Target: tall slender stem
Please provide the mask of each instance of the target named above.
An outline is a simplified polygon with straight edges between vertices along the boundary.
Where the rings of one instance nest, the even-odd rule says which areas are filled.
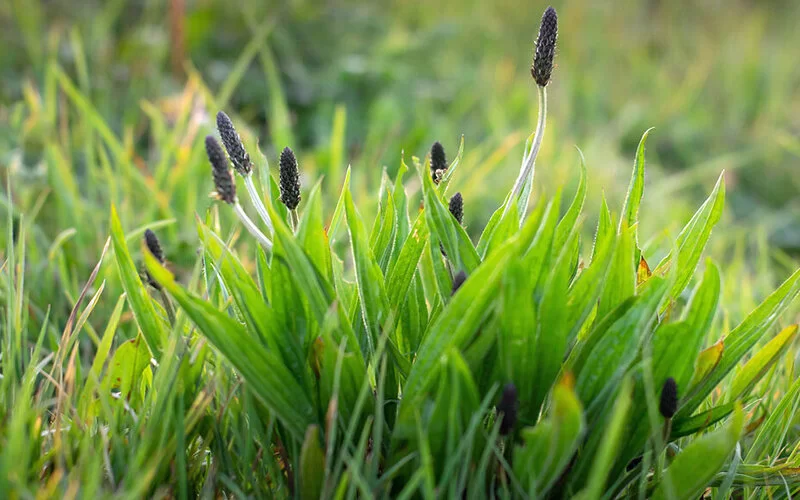
[[[268,229],[270,233],[274,233],[274,228],[269,215],[266,209],[262,199],[253,181],[253,174],[251,173],[244,176],[245,185],[252,202],[254,205],[260,217]]]
[[[524,157],[519,175],[512,189],[505,211],[507,211],[511,204],[522,192],[527,183],[533,180],[535,160],[537,156],[541,145],[545,130],[547,107],[546,87],[537,85],[538,95],[538,104],[539,104],[537,125],[534,137],[529,154]],[[527,208],[527,200],[525,200],[525,207],[522,208]]]
[[[290,210],[290,219],[293,231],[296,231],[299,225],[299,217],[296,209],[292,210]]]
[[[272,247],[272,242],[262,233],[251,219],[246,214],[241,206],[237,201],[233,206],[235,213],[246,228],[266,249],[271,251]]]

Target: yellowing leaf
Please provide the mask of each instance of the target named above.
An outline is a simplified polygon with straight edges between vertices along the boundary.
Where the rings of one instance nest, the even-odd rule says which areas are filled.
[[[637,286],[641,285],[648,279],[652,276],[652,272],[643,255],[642,257],[641,255],[637,270]]]
[[[721,338],[719,341],[710,347],[702,351],[699,355],[696,362],[694,374],[689,387],[693,387],[702,381],[717,365],[721,359],[724,348],[724,343]]]
[[[771,366],[775,363],[791,344],[797,335],[798,329],[798,325],[792,325],[782,330],[779,334],[758,351],[742,368],[734,379],[729,395],[729,400],[733,400],[746,395],[763,376]]]

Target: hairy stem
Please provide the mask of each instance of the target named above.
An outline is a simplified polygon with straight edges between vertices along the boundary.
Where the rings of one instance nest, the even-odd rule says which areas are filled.
[[[255,186],[252,173],[244,176],[245,185],[251,200],[255,207],[261,219],[268,229],[269,233],[274,233],[274,228],[269,215],[258,191]]]
[[[233,206],[235,213],[246,228],[267,250],[271,251],[272,247],[272,242],[262,233],[251,219],[246,214],[240,204],[237,201]]]
[[[546,121],[547,107],[546,87],[538,86],[537,84],[539,107],[537,125],[534,137],[529,154],[524,158],[519,175],[513,187],[507,204],[505,209],[506,213],[510,205],[522,194],[523,189],[527,187],[527,199],[521,200],[520,211],[520,217],[522,217],[527,207],[530,190],[529,184],[532,184],[534,170],[535,160],[538,154],[544,134]]]

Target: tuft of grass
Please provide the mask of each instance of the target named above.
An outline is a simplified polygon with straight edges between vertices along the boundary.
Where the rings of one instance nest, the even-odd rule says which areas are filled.
[[[82,198],[63,143],[47,143],[51,191],[25,211],[8,181],[2,274],[3,333],[0,396],[0,489],[11,496],[296,497],[622,497],[692,498],[711,488],[722,497],[791,497],[800,489],[794,423],[800,393],[791,353],[798,325],[780,327],[800,289],[799,270],[759,303],[752,281],[741,280],[741,298],[725,300],[722,279],[739,279],[745,258],[700,263],[723,217],[726,191],[722,176],[691,218],[669,208],[661,216],[687,222],[673,242],[639,226],[645,212],[645,136],[640,140],[624,204],[590,202],[586,168],[581,166],[579,187],[562,211],[562,192],[549,196],[534,186],[533,165],[543,138],[546,96],[540,89],[540,127],[525,149],[518,179],[486,225],[472,219],[464,229],[461,191],[448,198],[448,188],[479,191],[465,166],[478,164],[474,151],[462,147],[448,165],[442,150],[408,166],[402,156],[395,177],[345,173],[341,190],[316,179],[318,171],[281,158],[277,180],[265,158],[251,159],[230,118],[217,125],[228,156],[213,136],[205,139],[220,205],[205,199],[211,184],[203,157],[203,120],[182,107],[153,178],[142,175],[129,145],[116,137],[89,100],[54,63],[46,72],[47,83],[81,112],[80,128],[59,133],[84,134],[89,188],[108,183],[95,204]],[[101,228],[102,236],[67,230],[50,242],[35,223],[42,209],[66,228],[77,218]],[[200,246],[199,257],[167,264],[161,249],[173,249]],[[188,102],[210,93],[195,74],[184,96]],[[51,308],[41,308],[55,292],[40,289],[48,276],[61,284]],[[239,199],[229,159],[247,187],[249,201]],[[147,106],[158,133],[167,129],[165,115]],[[300,207],[301,177],[309,188]],[[96,208],[112,204],[110,215]]]

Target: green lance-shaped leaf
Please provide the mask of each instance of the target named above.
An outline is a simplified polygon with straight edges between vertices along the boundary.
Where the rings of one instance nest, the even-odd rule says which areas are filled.
[[[605,388],[618,384],[639,351],[641,344],[647,337],[647,332],[655,320],[659,304],[663,301],[669,285],[668,281],[655,277],[649,280],[647,289],[639,296],[628,310],[606,330],[601,333],[601,337],[592,340],[594,346],[583,360],[583,364],[576,367],[577,379],[576,387],[583,403],[591,410],[592,404],[603,392]]]
[[[300,498],[315,499],[320,498],[324,484],[325,468],[325,454],[322,448],[319,426],[315,425],[311,425],[307,429],[301,450],[299,473]]]
[[[423,403],[416,405],[402,405],[392,438],[394,449],[405,449],[398,457],[408,452],[417,452],[422,444],[417,438],[417,425],[421,424],[427,435],[427,442],[437,474],[441,474],[448,457],[453,456],[459,448],[472,418],[480,405],[480,401],[477,388],[467,365],[458,350],[451,347],[439,359],[437,364],[433,369],[436,381],[424,394]],[[476,446],[475,453],[479,451]],[[421,417],[421,422],[416,420]]]
[[[306,254],[321,276],[328,282],[333,283],[331,251],[329,247],[328,236],[324,228],[322,205],[321,180],[312,189],[301,218],[297,232],[297,238]]]
[[[774,292],[768,297],[740,324],[723,339],[724,345],[719,361],[707,375],[701,380],[696,380],[690,390],[692,395],[683,405],[675,419],[688,417],[705,399],[717,385],[734,367],[750,349],[755,346],[762,337],[775,323],[779,317],[788,307],[800,291],[800,269],[790,277]]]
[[[413,404],[424,388],[430,383],[434,364],[449,346],[464,347],[467,342],[478,329],[484,318],[491,312],[500,279],[509,261],[516,252],[516,239],[507,241],[504,248],[496,252],[485,261],[470,275],[442,312],[430,326],[424,337],[419,349],[416,360],[405,384],[403,404]]]
[[[456,268],[463,270],[469,274],[480,264],[480,258],[463,227],[457,222],[450,212],[448,206],[442,200],[430,176],[426,175],[423,178],[423,192],[424,196],[426,221],[433,235],[440,240],[447,254],[447,258],[453,262]]]
[[[164,322],[158,317],[149,295],[140,278],[129,252],[116,208],[111,206],[111,237],[115,255],[115,260],[123,288],[134,315],[135,320],[143,335],[145,341],[153,356],[158,356],[166,338],[166,330]]]
[[[666,470],[652,497],[655,500],[674,498],[681,499],[695,498],[706,488],[710,479],[721,470],[732,452],[741,435],[744,422],[744,415],[741,405],[734,410],[733,418],[726,426],[693,441],[682,451],[678,455]]]
[[[583,416],[583,409],[571,384],[571,376],[567,375],[554,387],[548,416],[534,427],[523,429],[521,435],[523,444],[515,446],[514,451],[513,469],[524,490],[533,498],[541,497],[547,493],[561,475],[576,451],[585,430],[585,424]]]
[[[618,239],[616,232],[612,231],[606,231],[595,241],[595,254],[589,266],[582,271],[574,281],[567,294],[567,303],[568,311],[566,323],[571,329],[568,335],[570,341],[575,338],[596,305],[605,286],[605,281],[611,267],[617,247]]]
[[[388,317],[389,310],[387,297],[384,286],[383,275],[370,250],[366,232],[362,222],[355,209],[349,187],[345,187],[345,210],[350,233],[351,245],[355,266],[359,297],[363,320],[367,331],[366,345],[362,345],[362,350],[371,354],[375,351],[382,326]]]
[[[291,283],[281,278],[286,274],[281,267],[285,265],[282,259],[270,269],[262,270],[277,278],[271,281],[271,290],[275,298],[273,305],[276,309],[266,304],[255,282],[239,260],[224,243],[221,238],[198,218],[198,233],[208,256],[223,281],[226,290],[233,298],[247,328],[252,331],[266,344],[267,348],[276,350],[297,381],[302,385],[306,384],[304,367],[305,361],[303,339],[302,333],[306,330],[294,326],[294,321],[305,315],[297,299],[289,296],[285,288],[291,287]],[[276,255],[280,255],[283,250],[279,246],[273,250]],[[288,306],[289,312],[284,311]],[[291,322],[287,323],[287,317]]]
[[[620,451],[620,444],[624,438],[625,431],[632,399],[632,382],[630,377],[626,376],[621,383],[608,418],[602,427],[595,427],[602,430],[602,436],[591,464],[586,487],[574,497],[580,499],[595,499],[600,498],[608,479],[608,475]]]
[[[690,220],[680,233],[676,241],[677,260],[673,251],[663,259],[652,273],[659,275],[666,275],[672,266],[677,266],[676,279],[672,286],[669,296],[674,299],[679,295],[691,280],[713,228],[719,220],[723,212],[725,195],[724,172],[720,176],[711,194]]]
[[[579,148],[578,153],[580,157],[580,178],[578,187],[571,203],[558,225],[555,247],[560,250],[566,242],[578,222],[579,217],[583,208],[587,191],[587,172],[584,155]]]
[[[729,393],[728,400],[734,400],[746,396],[759,380],[763,377],[773,364],[777,362],[790,346],[797,336],[798,329],[798,325],[794,324],[785,328],[769,342],[757,351],[754,355],[741,369],[736,375],[732,383]]]
[[[800,405],[800,377],[798,377],[786,391],[778,404],[769,414],[766,420],[759,428],[745,458],[746,463],[755,463],[770,457],[778,457],[784,452],[787,441],[794,434],[790,431],[797,417],[797,409]],[[790,444],[794,446],[795,442]]]
[[[598,306],[597,317],[602,318],[626,299],[634,295],[636,285],[635,262],[636,247],[635,238],[636,227],[623,227],[619,234],[614,258],[605,280]]]
[[[297,285],[303,292],[304,301],[307,301],[309,310],[317,322],[320,322],[325,315],[329,306],[333,301],[335,294],[332,284],[328,280],[317,268],[295,238],[291,231],[272,206],[267,206],[267,210],[274,224],[274,236],[276,246],[280,252],[273,250],[273,261],[277,258],[283,259]]]
[[[189,293],[176,283],[173,275],[160,264],[150,253],[146,251],[144,258],[147,269],[151,276],[168,291],[198,328],[217,350],[222,353],[247,382],[254,393],[281,422],[292,436],[299,441],[303,439],[306,428],[315,421],[314,410],[309,396],[298,383],[277,354],[263,347],[258,340],[249,335],[242,325],[201,298]]]
[[[654,128],[649,128],[643,135],[637,148],[635,160],[630,182],[619,225],[619,230],[622,231],[624,227],[630,227],[634,228],[638,227],[639,211],[644,190],[645,172],[645,145],[647,137]],[[638,235],[634,235],[634,243],[638,246]]]

